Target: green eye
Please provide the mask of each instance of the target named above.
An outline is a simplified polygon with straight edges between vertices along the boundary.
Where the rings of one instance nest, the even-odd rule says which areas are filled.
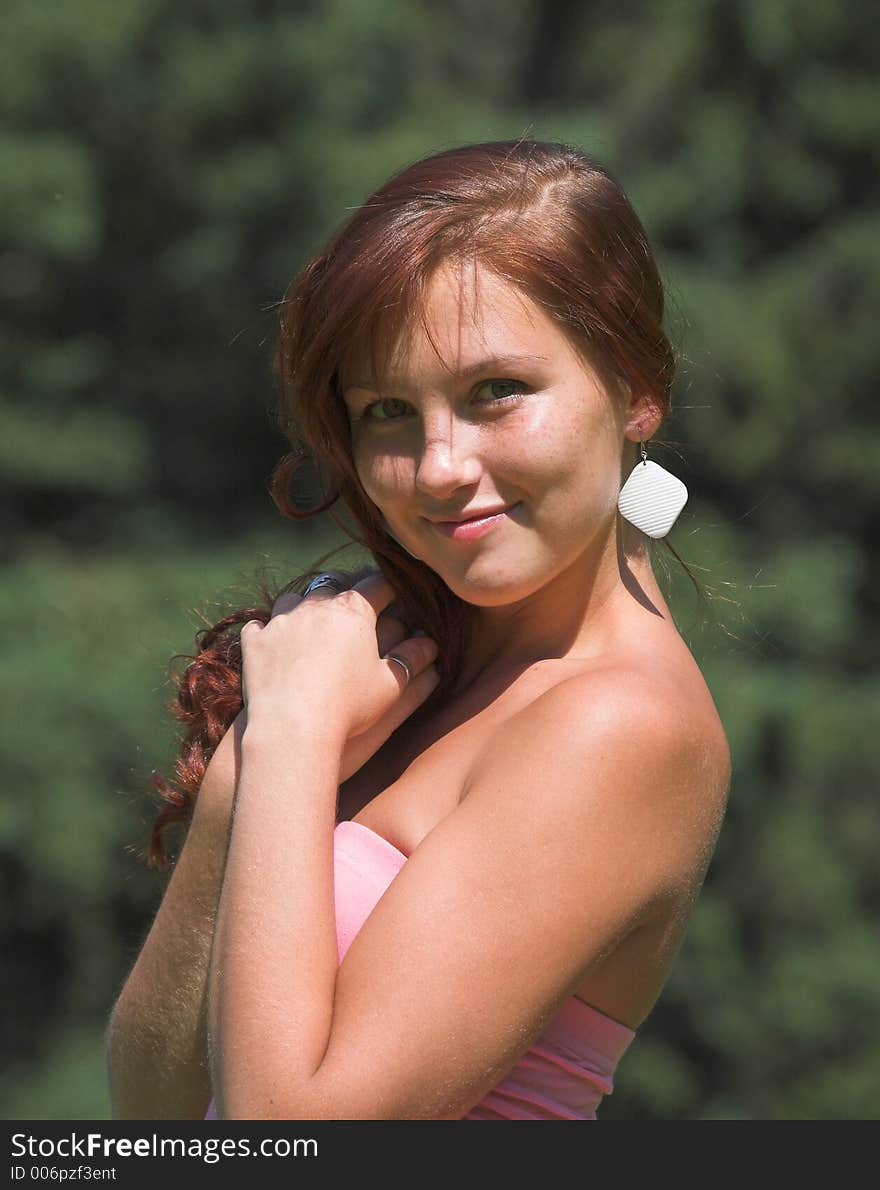
[[[380,407],[389,405],[405,406],[407,402],[394,398],[384,398],[370,404],[364,408],[362,416],[370,420],[395,420],[395,416],[389,417],[384,416],[380,417],[374,416],[373,411],[379,409]]]
[[[389,421],[399,420],[402,415],[400,411],[394,412],[389,416],[387,409],[388,405],[401,407],[405,410],[408,402],[395,398],[383,398],[366,406],[362,411],[361,418],[367,421]],[[530,387],[522,381],[501,378],[482,381],[474,389],[475,394],[485,387],[500,386],[505,389],[512,387],[527,391]],[[491,405],[512,404],[521,401],[524,396],[524,392],[512,392],[493,396],[487,401],[477,401],[477,405]],[[385,412],[379,416],[376,411],[384,408]]]
[[[481,388],[488,386],[517,387],[524,389],[529,388],[524,383],[516,380],[504,379],[485,380],[478,386],[477,391]],[[522,394],[515,394],[512,393],[505,395],[493,397],[493,403],[503,403],[513,399],[517,399]]]

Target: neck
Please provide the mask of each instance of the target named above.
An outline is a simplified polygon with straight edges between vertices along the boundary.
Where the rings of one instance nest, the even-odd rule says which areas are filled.
[[[528,597],[504,606],[475,608],[466,633],[465,661],[455,686],[455,694],[465,691],[479,678],[508,669],[519,668],[543,659],[600,656],[619,637],[623,618],[638,608],[662,619],[671,618],[653,572],[645,535],[617,515],[604,538],[593,541],[574,563]]]

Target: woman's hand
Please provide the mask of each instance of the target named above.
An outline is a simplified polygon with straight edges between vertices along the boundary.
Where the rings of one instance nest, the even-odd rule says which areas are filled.
[[[379,750],[396,730],[418,707],[429,696],[417,697],[410,682],[405,692],[375,724],[366,731],[347,740],[341,757],[339,783],[343,783],[360,770]],[[389,651],[398,652],[397,646],[410,637],[409,631],[397,616],[385,612],[377,621],[377,646],[379,655],[384,657]],[[401,668],[401,676],[405,676]]]
[[[277,599],[269,624],[251,621],[242,628],[242,690],[249,721],[284,718],[305,703],[320,725],[336,730],[347,743],[339,778],[344,780],[364,764],[406,718],[430,695],[440,678],[434,665],[438,646],[426,636],[410,636],[403,624],[390,613],[395,590],[378,571],[339,594],[327,585],[304,597],[290,593]],[[413,675],[409,681],[403,667],[385,656],[390,651],[405,661]]]

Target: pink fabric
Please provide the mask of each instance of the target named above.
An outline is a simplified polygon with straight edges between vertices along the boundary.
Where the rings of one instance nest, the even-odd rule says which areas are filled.
[[[596,1120],[596,1108],[604,1096],[613,1093],[613,1076],[618,1063],[636,1035],[634,1031],[575,997],[569,998],[548,1027],[499,1084],[462,1118],[472,1120],[528,1120],[543,1119]],[[389,885],[408,858],[384,838],[362,824],[346,821],[337,824],[334,834],[334,870],[337,937],[340,964],[351,943]],[[217,1119],[215,1105],[211,1100],[205,1119]]]

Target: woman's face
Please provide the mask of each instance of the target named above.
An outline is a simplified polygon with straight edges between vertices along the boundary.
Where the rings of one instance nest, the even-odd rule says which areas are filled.
[[[386,385],[378,392],[363,358],[342,369],[342,387],[351,425],[354,462],[365,492],[383,514],[388,530],[405,548],[433,569],[462,600],[488,608],[524,599],[579,561],[597,538],[606,536],[615,518],[626,417],[551,318],[520,291],[480,264],[464,267],[446,266],[436,274],[428,292],[427,320],[448,371],[442,365],[420,323],[392,353]],[[501,509],[507,510],[479,531],[439,524]]]

